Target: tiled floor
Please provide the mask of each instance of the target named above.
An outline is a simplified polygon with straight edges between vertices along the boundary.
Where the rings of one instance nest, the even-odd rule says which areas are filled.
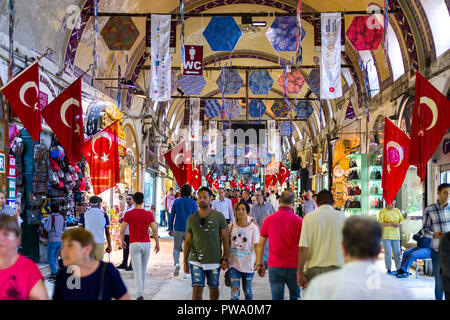
[[[169,237],[165,231],[160,231],[161,238],[160,242],[161,246],[161,251],[157,254],[154,253],[154,240],[152,239],[151,245],[152,247],[147,272],[144,296],[145,300],[190,300],[192,295],[191,280],[185,278],[182,270],[178,277],[174,278],[172,274],[173,270],[173,260],[172,256],[173,240]],[[434,278],[420,274],[417,280],[415,276],[415,270],[411,269],[413,275],[407,278],[399,279],[392,277],[393,281],[397,281],[400,285],[404,285],[410,288],[416,299],[425,300],[430,300],[434,299]],[[267,272],[266,276],[262,278],[255,274],[252,287],[255,300],[271,300],[271,295]],[[120,270],[122,277],[133,299],[135,298],[136,288],[132,271],[126,271]],[[228,300],[230,297],[230,288],[225,287],[223,277],[224,272],[221,272],[220,288],[220,300]],[[116,265],[120,264],[122,257],[122,251],[112,252],[110,256],[111,262]],[[53,283],[46,281],[46,287],[51,298],[53,292]],[[381,270],[385,270],[384,263],[384,259],[381,254],[377,263]],[[209,299],[209,293],[207,288],[204,289],[204,299]],[[285,293],[285,299],[289,298],[287,287]],[[109,261],[108,255],[105,255],[104,261]],[[44,268],[43,271],[48,273],[48,268]],[[244,299],[242,295],[240,299]]]

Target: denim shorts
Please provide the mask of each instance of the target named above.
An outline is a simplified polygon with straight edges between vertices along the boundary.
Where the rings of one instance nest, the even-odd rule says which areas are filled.
[[[219,286],[220,267],[216,269],[208,270],[205,271],[200,267],[190,264],[190,269],[192,282],[192,286],[199,286],[204,287],[205,285],[205,276],[207,281],[207,285],[212,288],[218,288]]]

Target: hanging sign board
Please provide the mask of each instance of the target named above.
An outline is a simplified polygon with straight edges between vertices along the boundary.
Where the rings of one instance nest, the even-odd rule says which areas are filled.
[[[5,174],[6,170],[6,168],[5,155],[3,153],[0,153],[0,174]]]
[[[203,73],[203,46],[195,45],[185,45],[185,54],[186,52],[185,58],[183,75],[190,75],[201,76]]]

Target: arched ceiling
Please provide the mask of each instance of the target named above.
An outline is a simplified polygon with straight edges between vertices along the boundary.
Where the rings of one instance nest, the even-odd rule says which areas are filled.
[[[203,44],[205,65],[218,65],[230,64],[230,56],[234,66],[272,66],[278,64],[278,59],[291,60],[295,52],[275,52],[265,34],[274,20],[274,16],[254,19],[267,21],[266,27],[259,28],[257,33],[244,32],[233,52],[213,52],[202,34],[211,17],[197,17],[185,18],[185,44]],[[100,63],[97,76],[116,78],[119,63],[122,68],[122,75],[130,79],[134,72],[140,86],[148,90],[149,80],[149,71],[142,68],[143,65],[149,65],[149,49],[145,47],[145,18],[134,17],[133,22],[141,33],[129,51],[110,51],[99,34],[98,48]],[[417,7],[417,0],[412,0],[416,7],[406,4],[401,0],[390,0],[390,10],[397,10],[390,18],[390,22],[398,38],[406,72],[416,69],[422,64],[423,52],[418,52],[424,37],[429,44],[433,41],[425,36],[414,37],[413,32],[424,28],[426,17],[422,17],[421,23],[416,24],[416,19],[407,19],[411,16],[410,11]],[[192,0],[186,2],[185,13],[260,12],[286,12],[295,13],[297,1],[289,0]],[[142,0],[99,0],[99,12],[134,13],[178,13],[179,0],[150,1]],[[328,1],[303,0],[303,12],[366,11],[371,4],[383,7],[384,0],[350,0]],[[92,52],[94,35],[93,26],[93,19],[89,19],[78,44],[70,44],[76,51],[73,64],[85,71],[92,62]],[[350,71],[359,96],[359,102],[363,101],[363,87],[361,71],[358,66],[358,54],[346,37],[346,48],[342,55],[342,64],[352,64]],[[314,58],[321,53],[314,50],[314,31],[310,18],[304,18],[301,23],[307,34],[302,43],[304,65],[315,65]],[[392,84],[392,71],[389,63],[387,68],[381,44],[377,50],[371,52],[376,67],[381,90]],[[201,94],[221,97],[216,84],[220,71],[203,71],[207,83]],[[170,101],[170,108],[167,113],[167,121],[173,123],[173,129],[179,123],[185,106],[177,98]],[[282,69],[269,71],[274,81],[273,90],[266,96],[270,98],[282,98],[282,89],[277,82]],[[177,29],[177,47],[173,59],[172,66],[180,67],[180,25]],[[318,123],[313,115],[311,121],[298,123],[305,126],[312,137],[311,124],[317,134],[319,132]],[[244,85],[236,95],[227,95],[227,97],[245,96],[245,72],[239,72],[244,81]],[[292,98],[304,98],[309,86],[305,83],[299,94],[288,96]],[[272,101],[267,101],[267,110],[263,119],[275,118],[271,110]],[[108,20],[109,17],[99,17],[99,33]],[[349,26],[354,16],[345,15],[345,30]],[[324,121],[330,122],[328,108],[324,107]],[[122,91],[122,100],[126,109],[126,91]],[[302,69],[302,73],[306,77],[312,69]],[[319,116],[320,108],[319,104],[314,104],[315,110]],[[332,101],[333,114],[336,114],[336,103]],[[108,86],[115,86],[116,82],[112,81],[104,84]],[[244,109],[238,119],[246,119]],[[235,17],[236,24],[241,25],[241,18]],[[89,0],[84,5],[88,8],[93,2]],[[299,136],[294,130],[294,135],[298,140]],[[343,84],[347,83],[343,76]],[[406,9],[409,13],[402,12]]]

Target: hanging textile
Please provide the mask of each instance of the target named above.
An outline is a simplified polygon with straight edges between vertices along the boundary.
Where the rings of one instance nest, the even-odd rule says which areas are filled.
[[[216,154],[217,136],[217,121],[209,121],[209,146],[208,155],[214,155]]]
[[[321,50],[320,79],[321,77],[320,92],[320,99],[334,99],[342,96],[341,71],[341,13],[321,13],[321,39],[322,43]]]
[[[199,76],[183,75],[179,81],[179,85],[181,89],[182,89],[185,95],[200,95],[202,91],[206,84],[206,81],[203,76]]]
[[[353,19],[346,33],[349,40],[357,51],[376,50],[382,41],[384,29],[375,16],[357,16],[353,18]]]
[[[290,94],[298,94],[300,91],[305,82],[305,80],[303,76],[300,71],[296,71],[288,72],[286,78],[284,72],[283,72],[278,80],[278,83],[284,92],[285,90],[286,85],[287,87],[287,93]]]
[[[302,28],[301,21],[302,1],[303,0],[298,0],[297,13],[297,23],[298,29],[296,39],[296,64],[301,63],[302,63],[302,51],[301,40],[302,42],[301,34]]]
[[[205,113],[206,117],[210,118],[214,118],[218,116],[220,113],[221,108],[220,103],[216,100],[206,100],[205,103]]]
[[[9,60],[8,77],[8,81],[12,80],[14,76],[14,54],[13,49],[14,51],[13,45],[14,39],[13,34],[14,36],[14,4],[13,0],[9,0]]]
[[[200,124],[201,126],[200,117],[200,98],[190,98],[190,122],[189,126],[190,130],[190,140],[193,141],[200,141]]]
[[[181,53],[180,51],[181,66],[182,68],[184,67],[185,59],[185,54],[184,35],[185,24],[184,17],[184,8],[185,0],[180,0],[180,19],[181,27],[180,38],[181,46],[180,44]],[[182,69],[182,74],[184,70]]]
[[[249,88],[254,95],[267,95],[270,91],[272,87],[274,82],[272,78],[267,70],[255,70],[250,73],[249,80]]]
[[[225,113],[229,118],[230,119],[234,119],[238,117],[242,109],[242,108],[238,100],[234,99],[227,99],[229,100],[225,100],[223,108]]]
[[[98,39],[98,0],[94,0],[94,39],[93,58],[93,79],[95,79],[96,78],[98,63],[97,43]]]
[[[240,76],[237,70],[233,70],[225,68],[222,68],[222,72],[221,73],[216,81],[216,83],[218,87],[222,92],[222,94],[237,94],[243,84],[243,80]]]
[[[355,118],[355,115],[354,110],[352,106],[351,101],[349,101],[348,106],[346,112],[345,119],[347,119],[351,120]]]
[[[151,14],[151,70],[150,93],[151,100],[160,101],[168,101],[171,97],[171,65],[170,42],[170,35],[171,15],[161,15]]]
[[[222,17],[216,16],[211,18],[211,19],[203,33],[203,35],[207,41],[212,51],[222,51],[229,52],[233,51],[236,45],[242,36],[242,32],[239,27],[236,23],[234,17]]]
[[[297,19],[295,16],[277,16],[274,21],[270,28],[267,30],[266,35],[272,46],[276,52],[281,51],[296,51],[297,33],[298,30]],[[301,27],[301,33],[300,42],[305,38],[306,33],[303,27]]]
[[[306,81],[312,93],[319,95],[320,93],[320,69],[316,68],[317,69],[312,69],[310,73],[306,79]]]
[[[365,98],[366,108],[366,112],[367,120],[369,123],[369,98],[370,90],[368,77],[368,72],[367,68],[368,62],[364,65],[364,64],[361,58],[358,59],[358,64],[364,76],[364,84],[366,99]]]
[[[385,67],[388,67],[388,40],[387,33],[389,26],[389,14],[388,10],[389,4],[389,0],[384,0],[384,23],[383,42],[383,51],[385,58]]]
[[[288,109],[287,106],[284,105],[283,101],[278,101],[274,102],[271,108],[271,110],[274,114],[276,117],[280,117],[282,118],[287,117],[288,113]]]
[[[281,136],[285,136],[290,137],[292,135],[293,131],[293,130],[292,126],[290,122],[283,121],[280,125],[280,130]]]
[[[117,98],[118,104],[118,108],[121,109],[121,67],[119,63],[118,68],[118,89]]]
[[[303,119],[308,119],[314,111],[314,109],[312,106],[310,101],[299,101],[295,107],[295,111],[297,115],[298,118]]]
[[[254,99],[250,101],[249,106],[249,115],[252,117],[257,118],[261,118],[264,114],[266,110],[266,107],[262,101],[263,100],[256,99]]]

